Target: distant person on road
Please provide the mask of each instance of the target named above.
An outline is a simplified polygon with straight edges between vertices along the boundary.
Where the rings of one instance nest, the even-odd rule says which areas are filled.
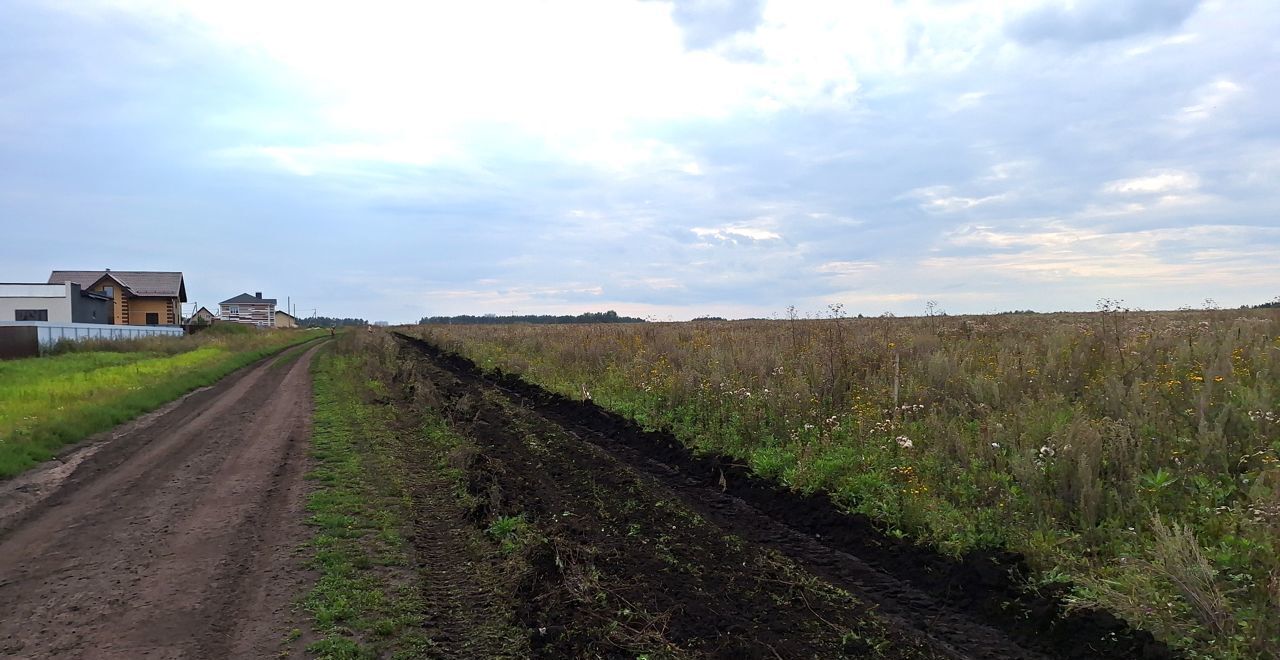
[[[330,329],[330,334],[331,338],[335,336],[335,326],[331,326]]]

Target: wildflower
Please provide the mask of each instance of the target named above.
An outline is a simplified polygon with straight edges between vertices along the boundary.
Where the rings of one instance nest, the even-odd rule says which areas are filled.
[[[1041,458],[1052,458],[1057,452],[1051,447],[1046,445],[1041,447],[1039,453]]]
[[[1001,448],[1000,443],[996,442],[989,443],[993,449],[997,449],[997,450]]]
[[[904,435],[899,435],[896,439],[897,444],[902,448],[909,449],[913,447],[913,443],[910,438]]]

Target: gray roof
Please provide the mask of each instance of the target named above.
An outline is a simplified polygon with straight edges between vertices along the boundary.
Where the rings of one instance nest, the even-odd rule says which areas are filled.
[[[183,276],[181,272],[118,271],[112,270],[80,271],[54,270],[49,278],[48,283],[53,284],[68,281],[78,284],[83,288],[91,287],[105,276],[109,275],[133,295],[148,297],[177,297],[183,302],[187,301]]]
[[[242,294],[221,302],[220,305],[233,304],[246,304],[259,303],[257,304],[269,303],[273,305],[277,303],[277,299],[263,298],[259,298],[247,293]]]

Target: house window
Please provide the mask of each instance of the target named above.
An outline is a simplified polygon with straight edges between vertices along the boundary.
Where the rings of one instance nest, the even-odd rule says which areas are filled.
[[[102,286],[102,291],[105,295],[109,297],[114,298],[114,286]]]
[[[15,312],[15,321],[48,321],[48,309],[17,309]]]
[[[228,313],[234,315],[239,315],[239,309],[237,305],[232,305],[228,307]]]
[[[159,314],[154,312],[149,312],[145,314],[146,325],[159,325]]]

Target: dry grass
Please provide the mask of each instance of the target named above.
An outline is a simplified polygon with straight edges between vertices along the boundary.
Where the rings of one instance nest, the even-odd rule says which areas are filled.
[[[1025,552],[1047,579],[1072,578],[1082,600],[1104,604],[1176,644],[1220,657],[1252,657],[1280,653],[1280,618],[1275,597],[1280,556],[1280,314],[1273,310],[1158,313],[1123,312],[1112,307],[1102,313],[889,319],[826,319],[605,326],[424,326],[419,332],[488,366],[513,371],[569,396],[586,397],[645,423],[671,429],[691,446],[738,456],[761,473],[803,490],[824,489],[849,507],[875,516],[891,529],[954,552],[977,546],[1007,547]]]

